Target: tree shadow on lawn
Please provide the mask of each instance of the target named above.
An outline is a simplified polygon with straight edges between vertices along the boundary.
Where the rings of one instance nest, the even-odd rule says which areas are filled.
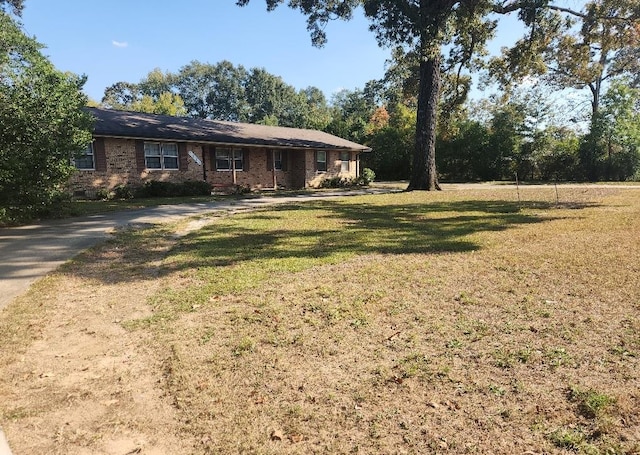
[[[357,207],[350,203],[335,201],[321,201],[297,206],[291,205],[272,207],[268,211],[245,215],[249,220],[263,222],[271,227],[249,228],[249,221],[241,226],[217,223],[207,226],[184,239],[172,252],[173,260],[164,263],[161,274],[168,274],[182,269],[235,266],[245,262],[296,259],[314,259],[369,254],[412,254],[444,252],[460,252],[478,250],[480,245],[468,237],[474,233],[489,231],[500,231],[519,225],[549,221],[552,217],[542,217],[524,213],[519,207],[542,209],[551,207],[551,204],[531,203],[518,204],[510,201],[462,201],[420,204],[361,205]],[[316,227],[296,229],[296,217],[305,223],[310,211],[318,211]]]
[[[284,271],[300,271],[323,263],[335,263],[347,258],[367,254],[420,254],[474,251],[482,246],[470,236],[479,232],[502,231],[519,225],[544,222],[559,218],[553,215],[537,216],[520,209],[544,210],[556,206],[552,203],[500,201],[460,201],[400,204],[394,201],[386,205],[364,203],[358,207],[351,201],[333,201],[325,200],[271,207],[258,211],[221,219],[181,238],[174,247],[173,232],[163,227],[125,233],[106,245],[85,253],[89,259],[64,265],[65,272],[111,284],[132,282],[166,276],[176,272],[196,269],[207,280],[233,273],[235,277],[244,274],[266,274]]]

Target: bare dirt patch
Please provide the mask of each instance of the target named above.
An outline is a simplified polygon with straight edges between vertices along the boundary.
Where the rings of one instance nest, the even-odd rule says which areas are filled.
[[[196,226],[122,233],[116,240],[94,249],[41,282],[4,312],[0,320],[3,336],[0,358],[0,418],[16,454],[27,453],[498,453],[640,453],[640,316],[640,203],[635,192],[607,188],[562,190],[560,205],[550,189],[525,189],[521,207],[504,191],[399,194],[320,203],[301,209],[293,206],[201,222]]]
[[[162,360],[158,358],[149,333],[130,334],[121,324],[124,319],[144,317],[151,313],[145,301],[159,287],[154,277],[153,262],[164,255],[171,243],[159,242],[140,250],[140,244],[130,235],[123,234],[118,240],[90,251],[46,279],[39,282],[27,294],[16,301],[1,320],[2,332],[9,336],[3,340],[2,363],[2,410],[3,424],[15,454],[38,453],[67,454],[188,453],[188,438],[178,437],[171,429],[175,427],[175,412],[163,389]],[[129,281],[129,286],[122,286],[122,280]]]

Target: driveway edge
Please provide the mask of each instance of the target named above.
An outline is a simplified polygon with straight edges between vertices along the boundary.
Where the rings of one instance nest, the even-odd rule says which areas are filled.
[[[12,453],[9,445],[5,435],[2,429],[0,427],[0,455],[12,455]]]

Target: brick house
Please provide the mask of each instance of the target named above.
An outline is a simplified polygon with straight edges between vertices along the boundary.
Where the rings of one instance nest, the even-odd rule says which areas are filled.
[[[208,182],[215,188],[231,188],[241,186],[256,189],[289,188],[295,189],[318,187],[324,179],[335,177],[353,178],[359,176],[360,154],[371,150],[367,147],[320,131],[169,116],[95,108],[86,108],[95,118],[92,144],[74,161],[78,170],[71,179],[70,186],[75,195],[94,196],[99,189],[110,190],[119,185],[139,186],[150,180],[181,182],[189,180],[200,180]]]

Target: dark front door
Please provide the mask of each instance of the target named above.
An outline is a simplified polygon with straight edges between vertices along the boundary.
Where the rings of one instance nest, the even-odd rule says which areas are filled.
[[[305,187],[306,178],[305,151],[293,151],[290,153],[291,159],[291,185],[292,189],[301,189]]]

